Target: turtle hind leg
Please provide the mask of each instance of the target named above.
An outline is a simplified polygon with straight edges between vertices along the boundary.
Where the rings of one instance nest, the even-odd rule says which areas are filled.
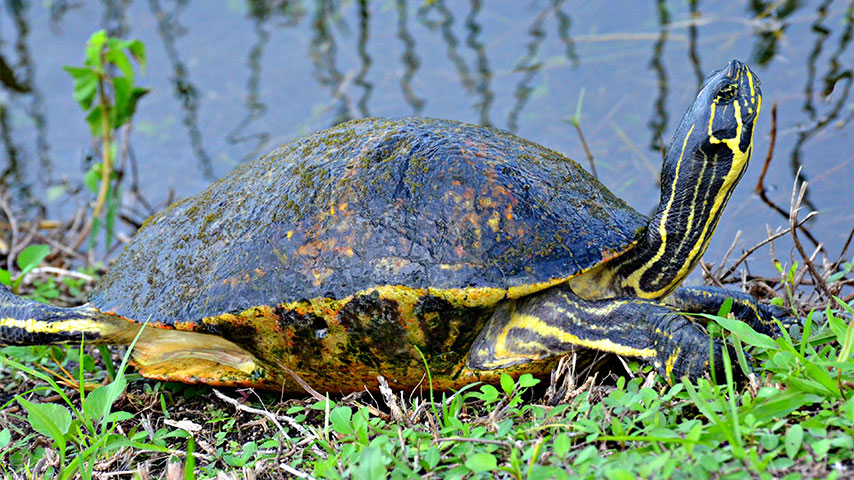
[[[473,344],[468,362],[469,368],[476,370],[492,370],[567,353],[581,347],[640,358],[650,362],[667,378],[689,376],[692,380],[708,373],[710,339],[701,329],[671,307],[651,300],[632,298],[587,301],[575,295],[568,286],[560,285],[526,298],[506,302],[500,306]],[[714,342],[715,355],[720,354],[720,345]]]
[[[798,318],[792,316],[792,312],[777,306],[761,304],[755,297],[745,293],[718,287],[680,287],[663,301],[682,311],[690,313],[700,313],[717,314],[725,301],[729,298],[733,299],[731,314],[736,318],[743,321],[759,332],[776,336],[780,333],[777,325],[773,319],[777,317],[786,329],[792,325],[800,323]]]
[[[141,334],[132,353],[135,362],[142,371],[152,370],[165,368],[171,372],[174,378],[179,365],[184,365],[188,368],[198,368],[198,361],[206,361],[232,368],[246,374],[252,374],[257,367],[254,357],[248,352],[236,344],[226,339],[209,334],[177,330],[148,327]]]

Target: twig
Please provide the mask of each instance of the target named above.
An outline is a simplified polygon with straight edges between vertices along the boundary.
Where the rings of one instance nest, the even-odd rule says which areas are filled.
[[[790,206],[790,211],[789,220],[793,242],[796,248],[805,262],[813,279],[816,283],[816,287],[824,294],[826,299],[830,299],[832,295],[829,290],[824,279],[815,269],[810,258],[806,253],[797,236],[797,220],[798,212],[806,192],[808,182],[802,182],[799,190],[797,185],[800,174],[800,168],[794,182]]]
[[[432,406],[435,404],[432,402],[423,402],[418,406],[411,416],[411,419],[413,422],[417,420],[422,410],[426,411],[427,406]],[[462,393],[462,391],[457,391],[452,395],[445,400],[444,403],[446,405],[450,405],[458,394]],[[481,382],[476,382],[471,385],[475,386]]]
[[[95,277],[82,273],[60,268],[48,266],[42,266],[34,269],[30,272],[35,274],[42,273],[50,273],[55,274],[60,276],[77,278],[82,279],[88,282],[93,282],[97,280]]]
[[[299,478],[315,480],[315,478],[308,474],[297,470],[290,466],[284,463],[280,463],[278,467],[286,472]]]
[[[722,260],[720,265],[714,274],[719,275],[726,264],[731,254],[735,248],[740,239],[742,234],[742,230],[738,230],[735,235],[732,243],[729,248],[726,252]]]
[[[227,403],[233,405],[236,409],[250,413],[260,415],[271,421],[279,430],[285,439],[291,440],[291,438],[283,427],[279,422],[276,415],[268,411],[249,407],[240,403],[235,399],[230,398],[219,391],[215,389],[213,389],[214,394],[219,398]]]
[[[776,102],[772,105],[772,122],[770,136],[769,146],[764,165],[756,186],[755,191],[766,204],[774,210],[781,214],[785,218],[789,218],[789,213],[768,198],[764,184],[764,180],[773,156],[776,141],[777,131],[777,105]],[[812,243],[817,246],[819,243],[808,229],[802,228],[803,232]],[[800,177],[800,168],[795,178]]]
[[[720,278],[723,281],[734,272],[738,265],[748,258],[755,251],[765,245],[783,236],[791,231],[791,226],[781,231],[768,237],[764,240],[758,243],[744,252],[739,258]],[[797,223],[796,227],[799,227],[805,223],[818,213],[816,212],[810,212],[804,219]]]
[[[714,272],[712,272],[706,262],[700,261],[699,264],[700,267],[703,271],[705,278],[711,280],[715,285],[719,287],[723,287],[722,281],[716,276]]]
[[[776,141],[777,123],[777,104],[775,100],[772,106],[771,115],[771,128],[769,145],[763,168],[754,191],[761,194],[764,192],[764,180],[773,156]]]
[[[852,227],[851,231],[850,231],[846,241],[843,246],[840,253],[839,257],[836,261],[831,268],[831,274],[837,271],[839,267],[845,259],[845,255],[854,237],[854,227]]]
[[[69,257],[74,258],[80,260],[85,260],[85,256],[73,250],[67,246],[55,240],[49,236],[41,234],[36,234],[40,242],[44,242],[48,244],[52,247],[60,251]],[[68,231],[73,231],[73,229],[69,228]]]
[[[596,170],[594,158],[590,150],[580,127],[580,123],[576,122],[572,122],[575,128],[581,142],[590,165],[591,171],[594,177],[598,179],[598,174]]]
[[[324,401],[327,399],[314,389],[307,383],[303,380],[291,369],[282,363],[278,361],[278,365],[296,381],[306,392],[314,398],[319,401]]]
[[[100,472],[96,474],[97,477],[102,478],[107,478],[115,476],[122,476],[124,475],[131,476],[139,472],[136,470],[120,470],[122,471],[104,472]]]
[[[441,438],[434,440],[434,443],[453,442],[460,442],[477,443],[498,445],[503,446],[507,448],[515,448],[512,444],[506,441],[477,438],[457,437],[447,437],[445,438]]]
[[[392,419],[396,421],[405,424],[408,428],[412,425],[407,416],[403,412],[396,399],[392,390],[389,386],[385,378],[381,375],[377,377],[379,385],[379,390],[390,410]]]

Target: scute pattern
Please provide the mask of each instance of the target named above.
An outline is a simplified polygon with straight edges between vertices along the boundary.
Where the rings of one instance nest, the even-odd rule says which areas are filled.
[[[164,325],[189,322],[262,305],[276,305],[311,298],[343,298],[376,286],[391,285],[440,289],[476,287],[506,288],[570,276],[628,248],[647,220],[616,197],[577,164],[555,152],[503,131],[443,120],[406,118],[356,120],[286,144],[256,162],[248,163],[200,194],[179,202],[147,221],[89,298],[94,306],[138,321],[151,320]]]

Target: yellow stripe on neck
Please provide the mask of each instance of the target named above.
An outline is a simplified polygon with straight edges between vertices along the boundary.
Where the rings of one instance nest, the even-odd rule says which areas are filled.
[[[641,276],[660,260],[666,251],[667,241],[667,230],[666,226],[668,217],[674,202],[679,184],[678,180],[682,164],[687,143],[696,124],[692,124],[683,141],[683,145],[677,163],[675,171],[675,176],[672,183],[670,195],[665,209],[662,215],[661,220],[657,228],[660,238],[660,244],[658,250],[655,255],[642,266],[633,272],[622,281],[622,286],[634,289],[638,296],[644,298],[657,298],[661,296],[660,292],[665,289],[654,292],[647,292],[641,287],[640,282]]]

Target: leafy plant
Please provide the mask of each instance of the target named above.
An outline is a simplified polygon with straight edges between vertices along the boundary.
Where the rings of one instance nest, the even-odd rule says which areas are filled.
[[[85,62],[81,67],[68,66],[64,67],[74,80],[74,98],[85,113],[93,137],[102,141],[101,162],[93,165],[85,177],[85,183],[97,196],[92,215],[92,241],[96,237],[101,221],[101,213],[106,204],[107,211],[104,221],[107,247],[111,242],[115,219],[119,204],[119,189],[113,184],[118,178],[114,170],[114,132],[130,122],[136,110],[139,99],[149,91],[136,85],[135,74],[132,60],[137,63],[139,70],[144,73],[146,62],[145,45],[137,40],[124,40],[108,36],[103,29],[92,34],[87,44]]]
[[[0,283],[10,287],[14,293],[18,294],[18,289],[25,276],[40,265],[50,252],[50,247],[47,245],[30,245],[20,252],[16,260],[20,272],[16,278],[12,279],[10,270],[0,269]]]
[[[102,385],[87,393],[82,367],[79,371],[79,394],[82,401],[78,409],[63,389],[49,376],[8,357],[0,355],[0,362],[39,379],[49,385],[49,389],[66,404],[32,402],[17,394],[15,398],[27,413],[26,420],[35,431],[49,438],[59,454],[57,477],[62,480],[73,478],[78,475],[87,480],[92,478],[95,461],[124,447],[131,447],[144,450],[170,452],[167,448],[155,444],[145,443],[115,432],[117,423],[134,417],[131,413],[120,411],[113,411],[112,406],[125,391],[127,380],[124,373],[136,338],[126,353],[114,380],[106,385]],[[78,357],[84,358],[82,343]],[[69,450],[73,450],[74,454],[69,456]]]

